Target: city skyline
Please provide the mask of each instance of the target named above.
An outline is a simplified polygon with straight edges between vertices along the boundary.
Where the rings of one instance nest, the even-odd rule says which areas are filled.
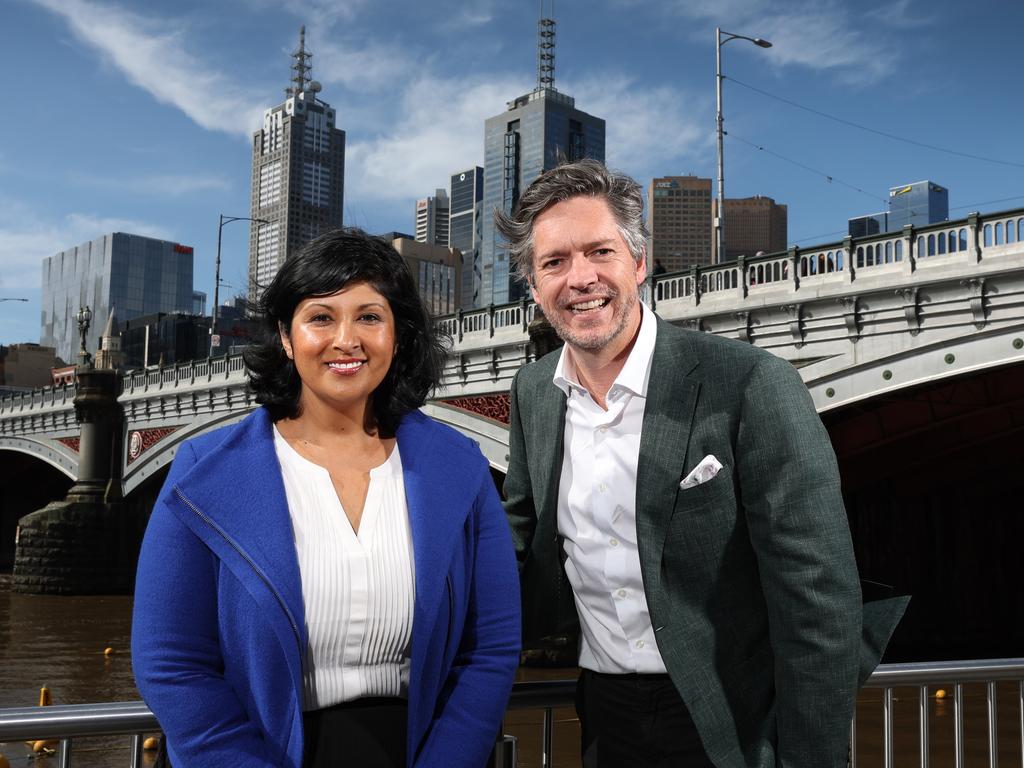
[[[212,297],[217,215],[244,216],[249,211],[250,141],[265,108],[280,101],[299,27],[305,23],[313,69],[348,136],[344,221],[377,232],[408,229],[411,205],[459,170],[483,163],[484,119],[502,112],[507,100],[534,87],[537,6],[512,2],[442,3],[428,11],[410,3],[315,3],[151,4],[141,14],[126,4],[46,0],[18,0],[3,5],[1,78],[20,106],[0,129],[0,296],[31,299],[0,304],[0,344],[38,340],[42,259],[113,229],[195,245],[195,288]],[[688,2],[611,1],[558,4],[557,86],[576,97],[577,108],[607,120],[607,161],[647,186],[654,176],[692,174],[714,178],[714,26],[773,41],[769,51],[736,40],[724,48],[727,198],[768,195],[789,205],[789,242],[817,243],[841,237],[849,217],[882,208],[892,183],[934,177],[950,189],[950,218],[1024,205],[1024,161],[1017,136],[1023,105],[1015,97],[1013,30],[1024,22],[1024,9],[983,2],[964,9],[951,1],[927,6],[920,0],[873,4],[729,2],[717,17]],[[248,232],[240,223],[224,230],[222,300],[245,290]],[[1004,161],[993,163],[902,143],[821,117],[766,94],[914,141]],[[26,88],[24,62],[31,62],[32,88]]]

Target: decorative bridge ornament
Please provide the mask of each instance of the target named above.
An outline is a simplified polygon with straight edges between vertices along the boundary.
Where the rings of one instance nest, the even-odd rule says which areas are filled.
[[[841,241],[658,276],[644,287],[643,298],[662,318],[688,329],[731,337],[766,349],[797,365],[820,413],[934,380],[1024,362],[1024,208],[885,234]],[[126,495],[168,463],[182,440],[244,417],[255,405],[246,389],[243,361],[237,356],[161,367],[123,376],[119,401],[124,411],[122,478]],[[424,410],[478,441],[496,471],[507,467],[508,388],[519,367],[535,359],[539,344],[529,333],[537,308],[525,299],[518,303],[458,313],[436,321],[452,339],[441,388]],[[0,449],[33,454],[73,478],[77,467],[77,425],[73,409],[74,386],[17,395],[0,400]]]

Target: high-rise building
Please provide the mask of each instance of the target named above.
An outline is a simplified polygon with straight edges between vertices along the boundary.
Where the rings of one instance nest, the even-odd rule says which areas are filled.
[[[19,391],[45,386],[52,384],[52,368],[64,366],[64,362],[57,357],[53,348],[31,343],[19,343],[10,345],[0,345],[0,393]]]
[[[192,314],[200,316],[205,315],[206,311],[206,305],[207,297],[206,292],[195,290],[193,291],[192,308]]]
[[[788,210],[786,204],[778,204],[770,197],[757,195],[749,198],[725,199],[725,234],[726,252],[724,258],[717,258],[717,246],[712,239],[712,262],[716,263],[732,260],[742,255],[753,256],[760,252],[768,253],[784,251],[787,247]],[[712,217],[717,216],[717,199],[712,204]]]
[[[273,277],[285,259],[303,245],[323,233],[341,226],[343,221],[345,132],[336,127],[336,111],[317,96],[322,86],[311,78],[311,53],[305,50],[303,26],[298,49],[293,54],[292,78],[284,102],[264,111],[263,128],[253,133],[251,197],[251,216],[249,250],[249,298],[252,302]]]
[[[907,225],[922,226],[948,220],[948,189],[927,180],[914,183],[892,187],[889,191],[889,207],[887,211],[848,219],[848,232],[851,237],[859,237],[900,231]]]
[[[711,260],[712,232],[711,179],[687,175],[654,178],[648,190],[648,227],[651,237],[649,260],[652,267],[656,262],[668,272],[681,270],[694,265],[709,264]]]
[[[390,241],[395,249],[402,257],[408,266],[417,286],[419,294],[430,313],[435,317],[454,313],[458,308],[458,288],[460,284],[461,260],[462,255],[458,250],[439,245],[434,245],[418,241],[395,231],[382,236]]]
[[[449,198],[445,189],[437,188],[434,195],[416,201],[415,236],[416,241],[432,245],[449,246],[449,219],[450,211]]]
[[[483,168],[475,166],[451,175],[450,190],[449,246],[462,253],[461,282],[459,294],[459,307],[468,309],[479,305],[477,299],[481,289],[481,264],[480,266],[483,217]]]
[[[483,240],[481,246],[481,288],[476,302],[477,306],[503,303],[519,299],[524,287],[511,271],[507,253],[494,225],[492,211],[496,208],[511,214],[521,192],[543,172],[566,160],[573,161],[588,157],[603,161],[605,153],[605,120],[576,109],[574,97],[559,92],[554,86],[554,60],[555,20],[542,17],[538,24],[538,85],[529,93],[508,102],[506,111],[485,121],[485,148]]]
[[[93,321],[88,332],[87,347],[91,353],[97,350],[105,321],[115,306],[117,319],[123,321],[158,312],[191,312],[193,305],[193,248],[173,242],[115,231],[42,260],[42,295],[41,344],[54,347],[58,356],[68,362],[76,361],[80,344],[77,316],[80,306],[90,307]]]

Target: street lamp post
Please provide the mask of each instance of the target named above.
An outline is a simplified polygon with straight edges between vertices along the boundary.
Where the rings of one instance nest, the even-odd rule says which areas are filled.
[[[255,222],[261,225],[271,223],[267,220],[256,217],[237,217],[220,214],[219,219],[216,256],[215,263],[215,280],[210,332],[210,357],[214,356],[214,348],[219,345],[219,339],[216,331],[217,313],[219,300],[222,231],[225,225],[237,221],[248,221]],[[216,338],[218,344],[213,344]]]
[[[772,48],[772,43],[764,39],[726,32],[716,27],[716,82],[717,104],[716,119],[718,191],[717,200],[717,215],[714,222],[715,232],[716,255],[715,262],[720,263],[724,258],[725,239],[724,234],[724,169],[722,91],[721,49],[723,45],[731,40],[737,39],[746,40],[762,48]]]

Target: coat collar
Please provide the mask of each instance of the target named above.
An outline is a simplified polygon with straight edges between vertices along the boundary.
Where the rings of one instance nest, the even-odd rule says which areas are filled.
[[[675,505],[679,481],[685,462],[700,385],[698,378],[691,375],[700,363],[686,332],[659,319],[641,436],[636,486],[636,518],[639,554],[648,594],[659,594],[660,584],[650,582],[660,581],[662,546],[665,531]]]

